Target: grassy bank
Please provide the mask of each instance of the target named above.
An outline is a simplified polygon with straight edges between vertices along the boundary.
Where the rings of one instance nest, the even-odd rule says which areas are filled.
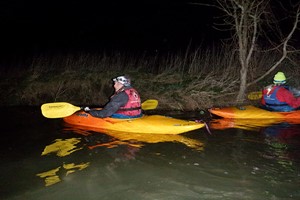
[[[2,69],[0,82],[2,95],[0,101],[1,105],[40,105],[47,102],[65,101],[77,105],[104,105],[113,91],[111,78],[127,73],[132,79],[132,84],[140,93],[143,100],[151,98],[159,100],[159,109],[174,110],[192,110],[205,109],[209,107],[233,105],[239,86],[239,64],[236,55],[230,49],[220,48],[207,51],[198,50],[191,52],[187,51],[181,53],[160,55],[159,53],[150,55],[146,53],[134,54],[134,55],[116,52],[109,54],[91,54],[85,53],[34,55],[28,65]],[[256,55],[256,61],[249,73],[249,80],[256,78],[265,72],[270,65],[275,61],[277,56],[264,54]],[[290,80],[300,80],[294,67],[283,67],[277,70],[284,70]],[[272,82],[273,75],[249,89],[253,91],[259,90]]]

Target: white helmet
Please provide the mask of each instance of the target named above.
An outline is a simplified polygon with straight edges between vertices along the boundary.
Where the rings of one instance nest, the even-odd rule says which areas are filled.
[[[111,79],[115,82],[118,82],[124,85],[125,86],[130,86],[130,79],[128,77],[124,76],[118,76],[118,77]]]

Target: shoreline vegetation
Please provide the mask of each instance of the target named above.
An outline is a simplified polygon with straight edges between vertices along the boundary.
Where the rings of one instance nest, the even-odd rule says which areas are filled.
[[[239,88],[239,61],[234,51],[228,47],[224,47],[207,50],[197,49],[174,53],[163,53],[155,52],[151,54],[147,52],[135,54],[115,52],[111,53],[88,53],[84,52],[52,54],[40,54],[32,56],[25,62],[20,61],[16,66],[1,66],[1,79],[0,83],[2,92],[0,102],[2,106],[29,105],[39,105],[50,102],[68,102],[75,105],[94,106],[103,106],[108,100],[113,91],[111,78],[124,74],[130,75],[132,84],[139,92],[143,102],[147,99],[157,99],[159,103],[158,110],[170,110],[191,111],[204,110],[211,107],[236,105],[235,99]],[[248,92],[259,91],[265,86],[271,84],[274,74],[278,71],[283,71],[287,75],[288,83],[296,87],[300,85],[299,70],[295,63],[286,61],[269,77],[248,89]],[[280,55],[269,54],[265,52],[259,52],[253,56],[255,60],[248,74],[248,79],[253,80],[265,72]],[[246,100],[244,104],[255,104],[259,102]]]

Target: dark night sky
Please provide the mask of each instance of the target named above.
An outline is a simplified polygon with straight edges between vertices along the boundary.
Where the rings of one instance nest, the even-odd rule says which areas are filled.
[[[43,51],[59,49],[72,50],[101,50],[105,49],[114,50],[144,50],[175,51],[179,49],[185,50],[190,43],[196,48],[209,45],[223,37],[224,33],[214,30],[212,27],[217,12],[210,7],[205,7],[188,4],[189,0],[168,0],[130,1],[112,0],[105,3],[100,0],[96,1],[86,0],[0,0],[0,45],[1,55],[18,53],[20,54],[32,51]]]
[[[1,34],[0,41],[2,45],[1,50],[11,52],[16,50],[21,51],[49,49],[82,49],[86,48],[99,49],[158,49],[171,50],[188,47],[190,40],[194,46],[198,46],[212,40],[217,31],[211,32],[213,30],[211,26],[213,18],[212,11],[207,8],[186,4],[184,0],[165,1],[161,0],[144,1],[108,1],[111,3],[102,3],[102,1],[78,0],[2,0],[0,3],[0,16]]]

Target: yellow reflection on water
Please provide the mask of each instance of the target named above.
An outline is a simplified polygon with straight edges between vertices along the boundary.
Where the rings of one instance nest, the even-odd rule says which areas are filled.
[[[99,129],[92,129],[86,130],[86,128],[77,127],[65,128],[65,130],[72,131],[85,137],[91,135],[95,132],[99,132],[99,134],[105,134],[113,138],[108,141],[93,141],[93,144],[82,143],[82,138],[56,139],[53,143],[46,146],[43,151],[41,155],[44,156],[52,153],[59,157],[63,157],[68,156],[73,153],[77,151],[82,150],[84,146],[89,148],[91,150],[98,147],[114,148],[120,146],[128,146],[127,151],[121,156],[124,156],[124,159],[132,159],[135,157],[135,153],[147,143],[155,143],[166,142],[181,143],[193,149],[201,151],[204,149],[204,143],[199,140],[189,138],[183,135],[173,134],[144,134],[120,132],[113,131],[105,132]],[[63,177],[86,168],[90,165],[90,161],[89,162],[77,164],[73,163],[64,163],[56,168],[43,172],[36,174],[45,181],[45,186],[50,186],[57,183],[61,181]],[[80,144],[82,146],[77,146]]]
[[[38,176],[45,179],[45,186],[50,186],[57,183],[61,181],[61,179],[59,175],[56,174],[63,169],[62,168],[66,171],[62,176],[65,174],[65,176],[69,175],[69,174],[73,173],[77,170],[82,170],[88,167],[90,163],[88,161],[87,163],[83,163],[77,164],[77,165],[73,163],[65,164],[61,167],[61,166],[51,170],[45,172],[39,173],[36,175]]]
[[[56,139],[53,144],[51,144],[45,147],[45,148],[41,155],[46,155],[52,153],[56,153],[57,156],[62,157],[66,156],[72,153],[81,149],[82,149],[82,147],[78,148],[76,146],[80,141],[80,139],[78,138],[71,138],[67,139]]]
[[[36,174],[38,177],[43,178],[45,182],[45,186],[50,186],[57,183],[61,181],[62,176],[66,176],[79,170],[79,171],[84,169],[86,168],[91,164],[88,162],[84,163],[77,164],[71,163],[63,163],[62,166],[57,167],[57,168]],[[47,155],[51,153],[55,153],[57,157],[64,157],[69,155],[79,150],[83,149],[83,147],[78,147],[77,145],[81,142],[81,138],[70,138],[68,139],[57,139],[51,144],[46,146],[41,154],[42,156]],[[57,174],[59,173],[60,175]]]
[[[56,173],[58,172],[61,167],[57,167],[57,168],[44,172],[38,174],[36,175],[40,177],[41,178],[45,178],[45,186],[49,186],[59,182],[61,181],[59,177]]]
[[[226,118],[222,118],[220,119],[215,119],[210,122],[210,128],[218,130],[222,130],[230,128],[237,128],[245,130],[256,131],[258,131],[260,128],[270,126],[278,123],[282,121],[282,119],[275,119],[277,118],[271,119],[234,119]]]
[[[67,170],[67,171],[66,175],[70,174],[76,171],[75,169],[76,169],[80,171],[88,167],[90,164],[88,161],[87,163],[83,163],[75,165],[74,163],[67,164],[63,164],[63,168]]]
[[[86,136],[92,133],[88,131],[93,131],[101,133],[105,133],[105,134],[110,136],[116,140],[106,142],[102,142],[98,144],[91,146],[88,148],[92,149],[99,146],[104,146],[108,148],[112,148],[121,145],[127,145],[136,147],[140,148],[146,143],[152,143],[150,144],[157,143],[166,142],[181,143],[191,148],[202,151],[204,148],[204,144],[202,141],[189,138],[181,134],[156,134],[130,133],[115,131],[107,131],[100,129],[93,128],[89,128],[78,126],[70,126],[64,130],[70,130],[79,134]]]

